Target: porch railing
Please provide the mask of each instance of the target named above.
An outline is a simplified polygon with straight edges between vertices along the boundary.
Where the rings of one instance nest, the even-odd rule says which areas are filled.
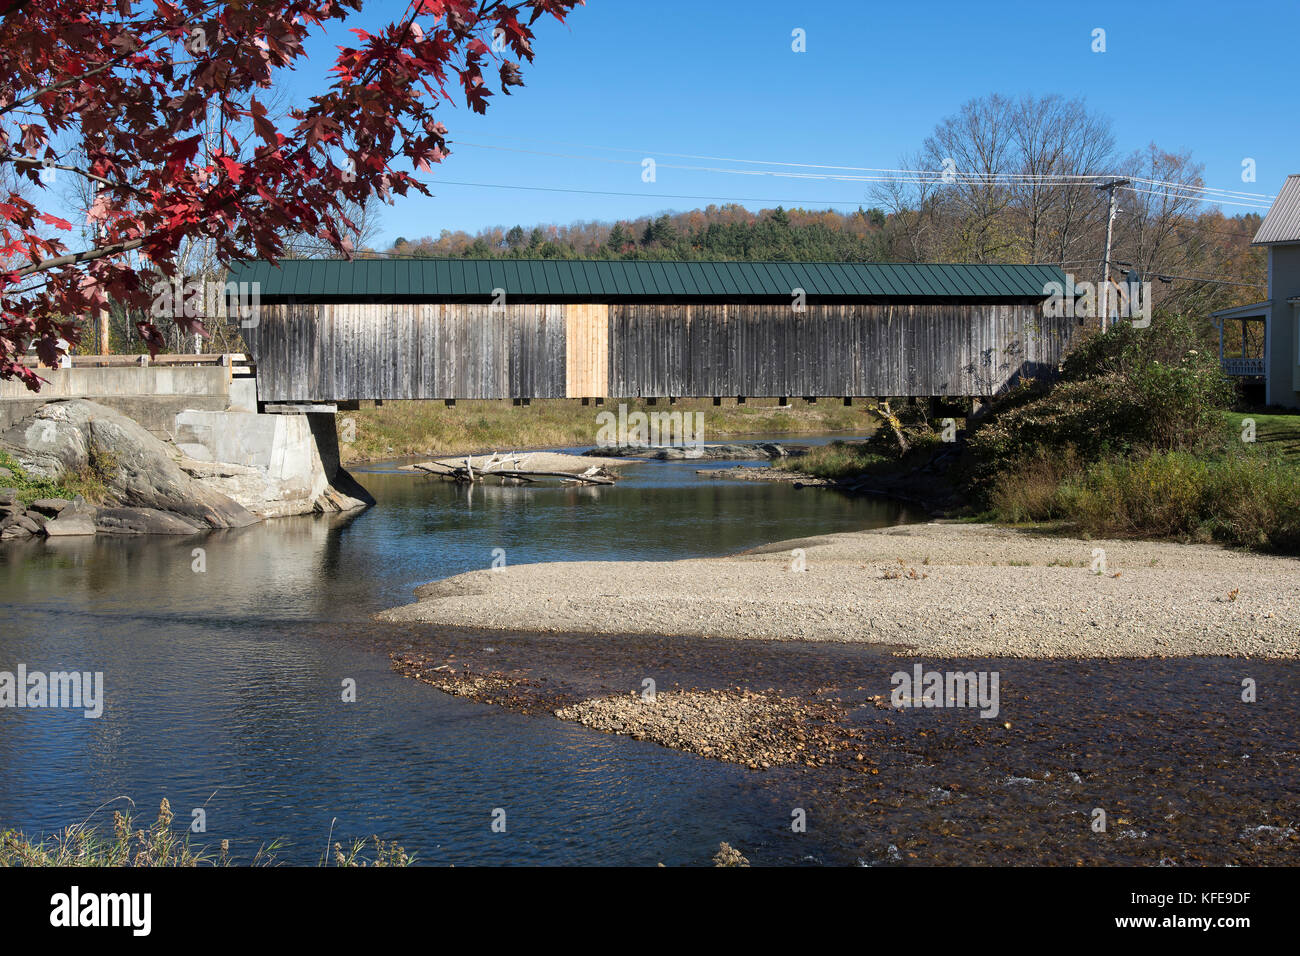
[[[1232,376],[1265,376],[1265,360],[1261,357],[1233,358],[1224,356],[1221,360],[1221,366],[1225,374]]]

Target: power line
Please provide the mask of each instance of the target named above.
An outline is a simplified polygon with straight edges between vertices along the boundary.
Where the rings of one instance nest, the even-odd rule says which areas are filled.
[[[1272,208],[1267,204],[1233,201],[1216,198],[1209,199],[1181,191],[1181,187],[1170,187],[1162,189],[1144,189],[1132,186],[1125,186],[1124,188],[1135,193],[1154,195],[1170,195],[1176,199],[1187,199],[1199,202],[1212,202],[1218,205],[1228,205],[1258,209],[1267,209]]]
[[[771,170],[744,170],[660,162],[656,160],[656,167],[684,170],[755,176],[768,175],[777,177],[816,180],[877,182],[892,181],[900,177],[907,177],[946,182],[957,180],[982,183],[1000,183],[1004,181],[1016,185],[1018,180],[1066,185],[1087,186],[1098,176],[1090,174],[1036,174],[1003,172],[987,173],[952,171],[937,171],[858,167],[845,167],[777,162],[767,163],[775,166],[850,170],[888,175],[855,176],[820,173],[800,173]],[[644,161],[615,159],[577,154],[552,152],[454,140],[450,145],[619,165],[642,166]],[[768,161],[718,159],[722,161],[763,164]],[[646,154],[649,159],[655,155],[680,157],[687,154]],[[1057,180],[1074,180],[1074,182],[1054,182]]]
[[[1177,279],[1254,288],[1267,288],[1267,283],[1251,282],[1241,277],[1232,277],[1232,280],[1212,278],[1203,276],[1193,276],[1156,272],[1152,275],[1163,280]],[[1120,266],[1136,267],[1131,262],[1115,260],[1114,264]]]
[[[628,148],[597,146],[569,143],[553,140],[549,142],[581,148],[639,154],[644,157],[663,156],[710,161],[801,168],[880,173],[910,173],[914,170],[823,164],[798,163],[770,160],[758,160],[695,154],[669,152],[658,150],[641,150]],[[532,152],[536,151],[466,142],[457,140],[450,144],[520,152]],[[1091,174],[1040,174],[1091,181],[1097,177]],[[598,157],[579,157],[574,158],[599,159]],[[620,161],[636,164],[638,161]],[[1011,175],[1032,175],[1028,174],[1006,174]],[[543,155],[562,155],[543,153]]]
[[[720,197],[714,196],[578,189],[563,187],[533,186],[469,182],[435,179],[431,185],[450,185],[489,188],[506,189],[633,197],[648,199],[683,199],[714,202],[742,203],[746,202],[788,204],[803,204],[814,203],[826,205],[840,205],[863,206],[863,200],[829,200]]]
[[[836,181],[881,182],[902,180],[915,184],[960,183],[994,185],[1079,186],[1094,184],[1098,179],[1112,178],[1110,174],[1090,174],[936,171],[801,163],[770,160],[758,160],[695,154],[563,143],[559,141],[549,141],[586,149],[640,154],[644,157],[662,156],[799,169],[833,170],[878,174],[863,176],[833,175],[822,173],[786,173],[773,170],[744,170],[665,163],[656,163],[666,168],[740,175],[770,175],[785,178],[823,179]],[[1275,195],[1174,182],[1132,175],[1131,180],[1148,185],[1204,194],[1204,201],[1236,205],[1250,205],[1252,201],[1270,201]],[[640,161],[613,159],[464,141],[453,141],[452,145],[621,165],[641,165]]]
[[[681,199],[697,201],[738,203],[775,203],[786,205],[804,206],[808,204],[818,204],[828,206],[863,206],[864,199],[847,200],[739,197],[726,197],[690,194],[652,193],[625,191],[578,189],[569,187],[533,186],[510,184],[478,183],[434,178],[431,185],[450,185],[481,188],[510,189],[590,195],[597,195],[657,199]],[[1250,205],[1254,208],[1268,208],[1244,203],[1223,202],[1229,205]],[[945,181],[939,178],[928,184],[937,184]],[[919,180],[912,180],[913,184],[925,184]],[[896,181],[882,177],[879,181]],[[1176,198],[1196,198],[1189,196],[1179,196]],[[1154,194],[1159,193],[1149,190],[1142,190]],[[1076,186],[1086,185],[1070,183]]]

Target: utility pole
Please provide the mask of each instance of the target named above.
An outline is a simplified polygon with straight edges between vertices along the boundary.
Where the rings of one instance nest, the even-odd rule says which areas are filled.
[[[1109,303],[1110,273],[1113,226],[1117,211],[1115,188],[1130,184],[1129,179],[1115,179],[1096,185],[1097,189],[1107,191],[1109,206],[1104,255],[1102,264],[1101,293],[1100,331],[1106,332],[1109,316]]]
[[[110,322],[108,309],[104,307],[99,307],[97,317],[98,354],[105,355],[110,354]],[[106,228],[101,222],[96,229],[96,234],[101,242],[106,240]]]

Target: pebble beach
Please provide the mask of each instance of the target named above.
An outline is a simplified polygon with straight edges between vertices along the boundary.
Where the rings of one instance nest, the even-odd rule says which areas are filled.
[[[420,587],[415,603],[383,612],[380,619],[510,631],[665,635],[879,644],[905,655],[1036,657],[1161,657],[1212,655],[1294,659],[1300,656],[1300,561],[1201,545],[1129,540],[1084,540],[979,524],[933,522],[779,542],[727,557],[660,562],[555,562],[470,572]]]

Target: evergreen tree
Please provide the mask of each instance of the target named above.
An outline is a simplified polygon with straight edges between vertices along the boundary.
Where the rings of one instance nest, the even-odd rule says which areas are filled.
[[[626,230],[621,222],[616,222],[611,230],[606,243],[609,248],[616,253],[621,253],[626,245],[633,241],[631,236]]]

